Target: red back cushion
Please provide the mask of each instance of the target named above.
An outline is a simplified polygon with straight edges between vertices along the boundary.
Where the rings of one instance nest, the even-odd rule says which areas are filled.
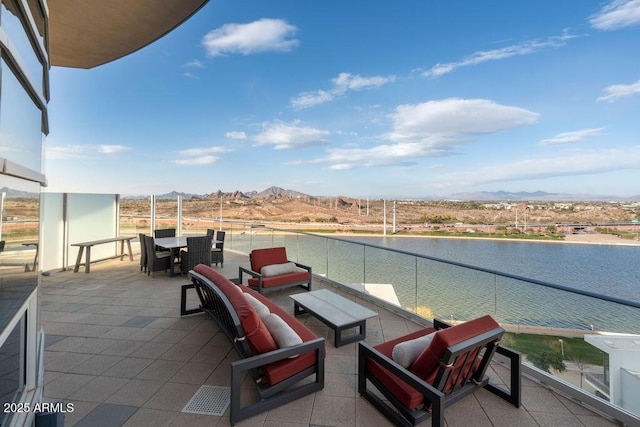
[[[445,329],[438,331],[435,335],[431,343],[414,362],[410,368],[411,372],[428,382],[430,377],[439,366],[439,362],[447,348],[460,343],[473,337],[492,330],[499,327],[499,326],[491,316],[488,315]]]
[[[288,263],[285,247],[273,247],[275,248],[256,249],[251,252],[251,269],[254,271],[259,273],[264,266],[268,265]]]
[[[239,318],[248,340],[252,348],[256,354],[259,354],[279,349],[273,338],[255,310],[253,306],[245,297],[241,289],[218,272],[209,266],[202,264],[198,264],[194,269],[195,272],[201,274],[207,278],[222,291],[230,302]]]

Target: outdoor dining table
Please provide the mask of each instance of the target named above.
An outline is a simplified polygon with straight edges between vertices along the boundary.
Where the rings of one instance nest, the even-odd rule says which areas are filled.
[[[180,248],[187,248],[187,237],[194,237],[192,236],[177,236],[173,237],[154,238],[155,245],[161,248],[168,249],[171,251],[170,262],[170,276],[174,276],[176,275],[174,271],[175,263],[175,259],[179,254]],[[221,243],[223,242],[213,239],[212,242],[212,249],[217,243]]]

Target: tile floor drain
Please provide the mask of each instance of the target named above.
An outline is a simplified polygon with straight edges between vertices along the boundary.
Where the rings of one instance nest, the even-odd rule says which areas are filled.
[[[230,403],[230,388],[226,387],[206,385],[203,385],[194,395],[180,412],[187,413],[222,416],[224,412]]]

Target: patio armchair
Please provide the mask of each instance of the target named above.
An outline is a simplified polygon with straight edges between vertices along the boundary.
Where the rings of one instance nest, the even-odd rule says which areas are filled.
[[[158,252],[155,248],[154,239],[150,236],[144,236],[145,245],[147,261],[146,265],[146,269],[147,275],[151,275],[154,276],[153,272],[162,270],[167,271],[170,267],[170,262],[171,252],[166,251],[162,251]]]
[[[210,267],[211,263],[211,252],[212,240],[210,236],[206,235],[205,236],[187,237],[187,250],[181,250],[180,255],[180,268],[182,273],[185,274],[191,270],[198,264],[204,264]]]
[[[247,285],[262,294],[266,292],[292,286],[299,286],[311,292],[312,283],[311,267],[296,262],[288,261],[285,247],[275,247],[273,248],[256,249],[251,251],[250,256],[250,269],[239,267],[239,281],[243,284],[243,274],[249,274]]]
[[[499,346],[499,342],[505,331],[488,315],[452,327],[435,318],[433,328],[426,328],[399,338],[373,346],[360,341],[358,355],[358,392],[395,425],[414,426],[431,417],[433,426],[444,426],[444,408],[483,387],[516,407],[520,407],[520,353]],[[510,362],[511,376],[508,390],[490,383],[486,371],[496,352],[506,357]]]

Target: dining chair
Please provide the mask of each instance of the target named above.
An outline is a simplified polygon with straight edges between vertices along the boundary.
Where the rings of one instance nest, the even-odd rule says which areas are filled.
[[[211,263],[215,263],[216,267],[220,262],[222,268],[224,261],[224,249],[225,231],[216,231],[216,240],[220,243],[216,243],[215,247],[211,251],[211,259],[212,257]]]
[[[166,251],[159,252],[155,250],[154,239],[150,236],[144,236],[147,258],[146,269],[147,275],[152,275],[156,271],[164,270],[165,271],[170,268],[170,261],[171,253]]]
[[[146,237],[147,236],[143,233],[139,233],[138,236],[140,244],[140,271],[142,271],[146,272],[147,264],[147,257],[145,241],[144,237]]]
[[[212,240],[210,235],[203,236],[187,237],[187,250],[181,250],[180,255],[181,262],[180,263],[181,273],[186,274],[198,264],[204,264],[210,267],[211,263],[211,252]]]

